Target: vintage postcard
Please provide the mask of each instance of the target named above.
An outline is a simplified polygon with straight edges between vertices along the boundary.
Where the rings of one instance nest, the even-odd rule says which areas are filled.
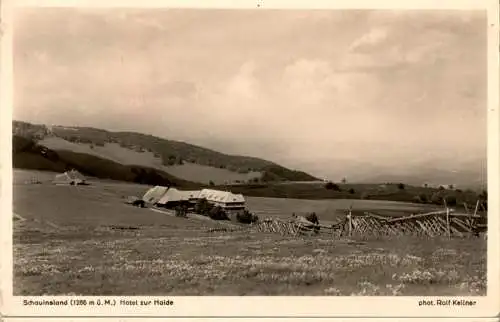
[[[499,224],[498,1],[314,1],[147,1],[47,1],[2,1],[1,112],[1,203],[1,314],[6,317],[217,317],[336,318],[359,317],[496,317],[499,310]]]

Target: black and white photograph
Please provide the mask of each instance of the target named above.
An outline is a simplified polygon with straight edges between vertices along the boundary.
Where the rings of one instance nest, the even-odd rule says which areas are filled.
[[[266,9],[264,1],[253,8],[189,8],[17,7],[13,8],[12,213],[12,296],[207,296],[448,297],[481,298],[487,296],[488,220],[488,11],[484,10],[328,9]]]

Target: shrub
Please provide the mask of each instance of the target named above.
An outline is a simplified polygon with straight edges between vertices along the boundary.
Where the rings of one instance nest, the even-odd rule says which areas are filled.
[[[415,203],[423,203],[423,202],[418,194],[416,197],[415,195],[412,199],[412,202]]]
[[[307,214],[305,217],[306,219],[316,225],[318,225],[314,227],[314,231],[316,234],[319,233],[320,228],[319,225],[319,220],[315,212],[314,212]]]
[[[229,218],[226,213],[221,207],[217,206],[216,206],[209,211],[208,215],[211,219],[216,220],[229,220]]]
[[[419,195],[419,197],[422,203],[427,203],[429,202],[429,198],[427,194],[422,193],[422,194]]]
[[[309,221],[315,224],[319,224],[319,219],[315,212],[314,212],[307,214],[305,218]]]
[[[144,201],[140,199],[139,200],[135,200],[132,204],[134,206],[142,208],[145,208],[145,201]]]
[[[177,206],[175,209],[175,216],[178,217],[183,217],[183,218],[187,217],[187,208],[184,206]]]
[[[332,182],[328,182],[325,184],[325,188],[328,190],[339,191],[341,190],[340,187],[336,184]]]
[[[351,188],[347,191],[351,194],[355,194],[357,192],[352,188]]]
[[[215,184],[211,179],[209,182],[209,186],[215,186]]]
[[[162,159],[162,165],[167,166],[172,166],[176,164],[176,160],[174,159],[169,158],[167,159]]]
[[[248,224],[250,224],[258,221],[259,219],[259,217],[257,215],[253,214],[247,210],[243,210],[245,211],[242,213],[238,213],[236,217],[237,221],[241,223]]]
[[[432,204],[441,205],[443,204],[443,199],[441,195],[437,193],[434,193],[431,197],[430,201],[431,201]]]
[[[447,206],[452,206],[452,207],[457,205],[457,199],[456,197],[452,195],[447,195],[449,196],[445,196],[444,199],[446,202]]]

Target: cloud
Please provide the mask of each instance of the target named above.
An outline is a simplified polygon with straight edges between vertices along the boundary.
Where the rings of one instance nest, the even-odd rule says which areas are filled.
[[[301,59],[286,66],[283,73],[282,80],[286,91],[286,95],[290,95],[293,101],[307,106],[320,104],[325,102],[335,89],[334,86],[334,77],[330,63],[326,61]]]
[[[230,79],[227,85],[227,92],[224,94],[237,100],[250,100],[254,99],[257,94],[257,80],[254,75],[254,72],[256,68],[256,64],[252,61],[248,61],[243,64],[236,75]]]
[[[361,51],[370,49],[372,46],[379,45],[385,40],[389,37],[389,31],[385,28],[376,28],[372,29],[355,40],[353,42],[349,47],[349,51],[353,52],[354,51]]]
[[[475,151],[475,146],[485,143],[484,133],[486,86],[484,16],[464,12],[444,13],[419,13],[374,11],[234,11],[188,10],[114,11],[36,10],[16,20],[15,57],[15,118],[39,122],[87,125],[119,130],[133,130],[189,141],[211,147],[224,147],[224,152],[248,154],[298,164],[305,160],[328,164],[334,158],[358,158],[378,162],[393,162],[382,157],[379,149],[387,149],[386,155],[394,155],[399,151],[399,159],[413,159],[424,152],[447,149]]]

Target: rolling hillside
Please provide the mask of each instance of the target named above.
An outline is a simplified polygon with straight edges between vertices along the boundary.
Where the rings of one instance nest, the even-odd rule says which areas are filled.
[[[176,178],[169,174],[156,169],[141,166],[120,164],[110,160],[87,154],[68,151],[55,151],[38,144],[32,140],[14,134],[13,139],[13,167],[20,169],[42,170],[46,171],[63,172],[73,168],[78,170],[87,176],[153,185],[175,186],[185,188],[200,188],[199,184]]]
[[[86,127],[73,127],[36,125],[24,122],[13,121],[13,134],[22,137],[34,140],[39,144],[55,151],[68,151],[90,155],[124,165],[136,165],[156,169],[185,180],[207,184],[211,181],[215,184],[255,182],[259,181],[270,182],[297,181],[314,181],[318,179],[304,172],[291,170],[269,161],[251,157],[230,155],[182,142],[168,140],[148,135],[132,132],[111,132],[104,130]]]

